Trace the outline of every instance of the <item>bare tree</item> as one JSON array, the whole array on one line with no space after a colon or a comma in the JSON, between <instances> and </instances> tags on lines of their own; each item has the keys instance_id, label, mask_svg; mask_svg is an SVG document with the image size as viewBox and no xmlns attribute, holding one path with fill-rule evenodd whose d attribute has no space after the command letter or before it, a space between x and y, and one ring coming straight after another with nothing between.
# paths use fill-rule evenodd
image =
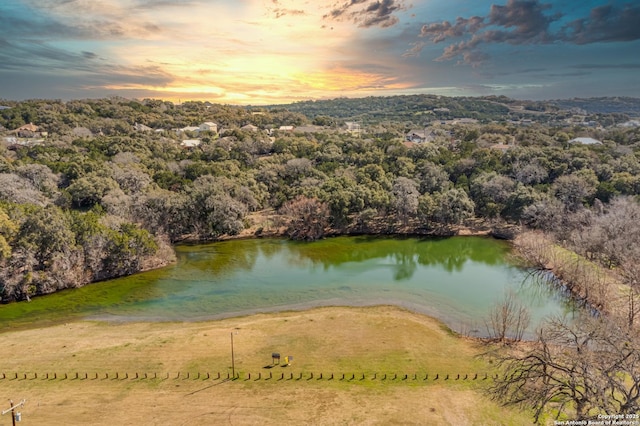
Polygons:
<instances>
[{"instance_id":1,"label":"bare tree","mask_svg":"<svg viewBox=\"0 0 640 426\"><path fill-rule=\"evenodd\" d=\"M504 343L508 340L517 341L522 340L524 333L529 325L531 316L527 308L518 301L517 297L512 291L508 291L502 300L498 302L491 308L488 319L484 321L488 333L491 338Z\"/></svg>"},{"instance_id":2,"label":"bare tree","mask_svg":"<svg viewBox=\"0 0 640 426\"><path fill-rule=\"evenodd\" d=\"M301 240L315 240L323 237L325 233L325 229L328 225L328 220L330 213L327 205L314 198L309 198L300 196L295 199L284 204L280 211L280 213L287 217L288 221L287 233L291 238Z\"/></svg>"},{"instance_id":3,"label":"bare tree","mask_svg":"<svg viewBox=\"0 0 640 426\"><path fill-rule=\"evenodd\" d=\"M636 413L640 408L640 347L637 333L603 317L598 318L584 315L574 320L554 317L538 334L538 339L533 348L522 355L511 353L501 357L499 363L502 373L490 388L493 397L507 404L514 404L534 409L534 422L539 421L545 412L556 412L558 417L562 415L577 418L604 413Z\"/></svg>"}]
</instances>

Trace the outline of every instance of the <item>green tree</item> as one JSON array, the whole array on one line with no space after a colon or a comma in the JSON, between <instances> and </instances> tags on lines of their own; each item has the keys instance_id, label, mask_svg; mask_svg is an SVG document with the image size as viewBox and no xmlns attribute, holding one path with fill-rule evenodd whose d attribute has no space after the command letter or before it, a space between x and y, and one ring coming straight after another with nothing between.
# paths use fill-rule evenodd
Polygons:
<instances>
[{"instance_id":1,"label":"green tree","mask_svg":"<svg viewBox=\"0 0 640 426\"><path fill-rule=\"evenodd\" d=\"M0 206L0 261L1 261L10 257L12 250L11 245L13 240L19 229L19 226L11 220L4 209Z\"/></svg>"},{"instance_id":2,"label":"green tree","mask_svg":"<svg viewBox=\"0 0 640 426\"><path fill-rule=\"evenodd\" d=\"M435 207L433 213L433 219L438 222L444 224L458 224L462 223L473 216L475 206L473 202L468 196L466 192L457 188L453 188L441 193L434 194Z\"/></svg>"}]
</instances>

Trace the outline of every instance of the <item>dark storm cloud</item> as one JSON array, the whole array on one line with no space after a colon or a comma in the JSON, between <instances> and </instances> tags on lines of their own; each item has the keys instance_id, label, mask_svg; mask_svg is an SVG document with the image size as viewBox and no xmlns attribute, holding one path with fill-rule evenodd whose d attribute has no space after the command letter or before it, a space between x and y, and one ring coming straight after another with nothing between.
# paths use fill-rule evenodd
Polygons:
<instances>
[{"instance_id":1,"label":"dark storm cloud","mask_svg":"<svg viewBox=\"0 0 640 426\"><path fill-rule=\"evenodd\" d=\"M322 17L325 19L343 21L343 20L350 21L356 24L360 27L368 28L377 26L385 28L397 24L399 21L395 13L406 9L402 0L351 0L348 2L334 5L334 8L327 14Z\"/></svg>"},{"instance_id":2,"label":"dark storm cloud","mask_svg":"<svg viewBox=\"0 0 640 426\"><path fill-rule=\"evenodd\" d=\"M463 39L452 43L445 47L438 61L450 60L460 56L460 61L477 67L490 57L481 50L483 45L503 44L520 45L549 44L559 42L566 42L579 45L600 42L618 42L631 41L640 39L640 6L629 3L621 5L610 4L593 8L588 17L577 19L563 25L559 31L551 31L551 24L562 21L564 14L557 12L553 14L551 3L543 3L538 0L508 0L505 5L492 5L487 16L459 17L453 22L448 21L428 23L422 26L419 36L430 39L433 44L455 39ZM415 44L404 56L416 56L424 45Z\"/></svg>"}]
</instances>

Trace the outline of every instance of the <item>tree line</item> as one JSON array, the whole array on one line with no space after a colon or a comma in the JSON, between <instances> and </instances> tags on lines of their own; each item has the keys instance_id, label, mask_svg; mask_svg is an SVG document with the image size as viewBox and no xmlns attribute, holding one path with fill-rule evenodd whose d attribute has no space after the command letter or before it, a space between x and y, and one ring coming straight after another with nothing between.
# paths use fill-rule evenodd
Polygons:
<instances>
[{"instance_id":1,"label":"tree line","mask_svg":"<svg viewBox=\"0 0 640 426\"><path fill-rule=\"evenodd\" d=\"M543 126L520 127L502 123L439 126L434 141L406 146L404 132L418 123L392 123L366 128L360 136L341 131L338 118L317 133L265 132L280 125L303 125L317 119L283 109L261 110L194 102L179 105L157 100L136 101L114 98L95 100L2 102L11 108L0 110L0 123L7 131L31 121L49 133L44 143L13 146L5 144L0 148L0 210L1 300L18 300L129 273L171 261L169 245L186 238L208 240L239 233L248 226L249 214L269 208L277 212L292 238L313 239L332 233L446 232L473 219L518 223L537 228L558 227L565 232L585 225L576 218L589 212L594 218L606 211L606 205L622 196L635 197L640 190L640 165L636 153L639 130L615 128L592 135L606 141L602 146L567 145L568 138L576 135L577 129ZM174 126L196 125L205 121L218 122L221 133L202 133L200 147L184 150ZM134 123L143 123L160 131L136 132ZM239 130L239 126L252 123L260 128L257 132ZM494 143L509 144L507 151L491 148ZM89 129L90 133L77 133L78 128Z\"/></svg>"}]
</instances>

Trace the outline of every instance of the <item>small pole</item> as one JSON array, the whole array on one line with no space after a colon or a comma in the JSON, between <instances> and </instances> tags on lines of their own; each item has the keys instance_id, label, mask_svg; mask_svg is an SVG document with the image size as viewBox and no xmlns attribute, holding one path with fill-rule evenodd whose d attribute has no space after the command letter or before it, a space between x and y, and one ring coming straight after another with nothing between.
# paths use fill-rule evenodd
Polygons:
<instances>
[{"instance_id":1,"label":"small pole","mask_svg":"<svg viewBox=\"0 0 640 426\"><path fill-rule=\"evenodd\" d=\"M14 405L13 401L11 399L9 400L10 404L10 408L1 412L2 415L11 412L12 421L12 425L15 426L16 424L16 416L15 409L19 407L23 407L26 401L26 399L24 399L18 403Z\"/></svg>"},{"instance_id":2,"label":"small pole","mask_svg":"<svg viewBox=\"0 0 640 426\"><path fill-rule=\"evenodd\" d=\"M233 332L230 333L231 339L231 349L232 367L232 371L233 377L235 380L235 370L234 353L233 336Z\"/></svg>"}]
</instances>

